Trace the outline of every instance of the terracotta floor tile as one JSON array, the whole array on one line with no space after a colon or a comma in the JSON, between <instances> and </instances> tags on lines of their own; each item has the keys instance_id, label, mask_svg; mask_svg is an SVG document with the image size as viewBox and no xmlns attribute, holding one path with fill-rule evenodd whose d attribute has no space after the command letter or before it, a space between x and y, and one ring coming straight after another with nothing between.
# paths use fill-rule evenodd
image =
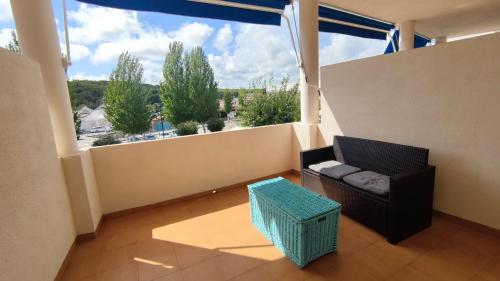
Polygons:
<instances>
[{"instance_id":1,"label":"terracotta floor tile","mask_svg":"<svg viewBox=\"0 0 500 281\"><path fill-rule=\"evenodd\" d=\"M230 279L245 272L249 270L257 267L265 263L265 260L246 256L244 255L227 254L223 254L216 257L215 260L221 271L225 279Z\"/></svg>"},{"instance_id":2,"label":"terracotta floor tile","mask_svg":"<svg viewBox=\"0 0 500 281\"><path fill-rule=\"evenodd\" d=\"M127 231L123 231L115 233L99 238L102 250L103 251L107 251L117 249L122 247L131 245L137 242L137 234L135 231L131 230L125 230Z\"/></svg>"},{"instance_id":3,"label":"terracotta floor tile","mask_svg":"<svg viewBox=\"0 0 500 281\"><path fill-rule=\"evenodd\" d=\"M377 274L374 274L372 268L365 268L361 267L362 264L357 261L353 258L355 256L350 256L345 258L341 257L338 258L335 263L327 272L323 273L321 277L314 276L305 280L333 280L346 281L350 280L357 281L380 281L383 279L377 279Z\"/></svg>"},{"instance_id":4,"label":"terracotta floor tile","mask_svg":"<svg viewBox=\"0 0 500 281\"><path fill-rule=\"evenodd\" d=\"M254 280L263 281L280 281L278 280L273 278L270 274L265 266L261 266L254 268L247 271L229 280L234 281L256 281Z\"/></svg>"},{"instance_id":5,"label":"terracotta floor tile","mask_svg":"<svg viewBox=\"0 0 500 281\"><path fill-rule=\"evenodd\" d=\"M167 241L155 239L145 240L137 242L135 250L135 258L139 258L146 259L156 256L163 255L167 253L174 253L173 244Z\"/></svg>"},{"instance_id":6,"label":"terracotta floor tile","mask_svg":"<svg viewBox=\"0 0 500 281\"><path fill-rule=\"evenodd\" d=\"M131 263L124 266L113 268L107 271L101 272L99 275L100 281L138 281L139 279L138 273L138 269L136 264Z\"/></svg>"},{"instance_id":7,"label":"terracotta floor tile","mask_svg":"<svg viewBox=\"0 0 500 281\"><path fill-rule=\"evenodd\" d=\"M135 258L136 263L138 264L139 272L139 281L149 281L154 280L158 278L172 273L180 269L174 252L171 249L164 254L147 258Z\"/></svg>"},{"instance_id":8,"label":"terracotta floor tile","mask_svg":"<svg viewBox=\"0 0 500 281\"><path fill-rule=\"evenodd\" d=\"M219 253L211 249L207 249L199 247L187 245L180 244L176 244L174 247L175 252L180 268L186 268L190 266L194 265L212 258L216 257Z\"/></svg>"},{"instance_id":9,"label":"terracotta floor tile","mask_svg":"<svg viewBox=\"0 0 500 281\"><path fill-rule=\"evenodd\" d=\"M286 280L293 281L304 280L319 275L319 273L313 270L307 266L303 268L299 268L293 263L286 258L283 258L276 261L266 263L264 266L268 271L271 277L277 280Z\"/></svg>"},{"instance_id":10,"label":"terracotta floor tile","mask_svg":"<svg viewBox=\"0 0 500 281\"><path fill-rule=\"evenodd\" d=\"M98 267L98 259L95 258L98 256L81 256L75 255L70 261L66 270L63 275L65 280L79 280L96 274L99 272Z\"/></svg>"},{"instance_id":11,"label":"terracotta floor tile","mask_svg":"<svg viewBox=\"0 0 500 281\"><path fill-rule=\"evenodd\" d=\"M336 267L338 262L343 258L348 257L347 255L343 255L339 252L334 252L323 256L312 262L306 266L307 271L308 270L313 271L321 275L327 275L329 271Z\"/></svg>"},{"instance_id":12,"label":"terracotta floor tile","mask_svg":"<svg viewBox=\"0 0 500 281\"><path fill-rule=\"evenodd\" d=\"M340 218L341 231L344 231L347 235L352 234L360 237L365 240L369 243L373 243L378 241L385 240L385 238L376 232L370 229L365 226L360 224L352 219L342 214Z\"/></svg>"},{"instance_id":13,"label":"terracotta floor tile","mask_svg":"<svg viewBox=\"0 0 500 281\"><path fill-rule=\"evenodd\" d=\"M126 265L130 263L134 262L134 259L136 251L136 245L129 245L123 247L111 250L105 251L95 258L98 262L97 267L100 272L109 270L118 267Z\"/></svg>"},{"instance_id":14,"label":"terracotta floor tile","mask_svg":"<svg viewBox=\"0 0 500 281\"><path fill-rule=\"evenodd\" d=\"M178 271L178 272L173 273L159 278L154 280L155 281L184 281L184 279L182 275L182 272Z\"/></svg>"},{"instance_id":15,"label":"terracotta floor tile","mask_svg":"<svg viewBox=\"0 0 500 281\"><path fill-rule=\"evenodd\" d=\"M100 242L103 240L97 239L94 239L90 240L82 241L78 243L78 247L75 249L74 258L83 257L81 258L94 256L102 252L102 248L104 245Z\"/></svg>"},{"instance_id":16,"label":"terracotta floor tile","mask_svg":"<svg viewBox=\"0 0 500 281\"><path fill-rule=\"evenodd\" d=\"M500 280L500 255L498 255L489 262L479 271L477 275L481 278L487 281L496 281Z\"/></svg>"},{"instance_id":17,"label":"terracotta floor tile","mask_svg":"<svg viewBox=\"0 0 500 281\"><path fill-rule=\"evenodd\" d=\"M410 266L405 266L399 270L393 275L388 278L387 281L434 281L430 277L423 273L415 269Z\"/></svg>"},{"instance_id":18,"label":"terracotta floor tile","mask_svg":"<svg viewBox=\"0 0 500 281\"><path fill-rule=\"evenodd\" d=\"M217 265L214 259L210 259L190 267L182 270L182 275L185 281L201 281L199 280L208 281L222 281L226 280L223 273Z\"/></svg>"},{"instance_id":19,"label":"terracotta floor tile","mask_svg":"<svg viewBox=\"0 0 500 281\"><path fill-rule=\"evenodd\" d=\"M430 229L427 229L399 243L398 246L407 248L413 251L418 254L422 254L432 250L436 249L442 244L443 238L433 233Z\"/></svg>"},{"instance_id":20,"label":"terracotta floor tile","mask_svg":"<svg viewBox=\"0 0 500 281\"><path fill-rule=\"evenodd\" d=\"M373 243L368 242L367 240L360 237L356 235L350 234L352 235L341 233L340 234L338 240L337 249L337 253L340 255L348 256L371 245Z\"/></svg>"},{"instance_id":21,"label":"terracotta floor tile","mask_svg":"<svg viewBox=\"0 0 500 281\"><path fill-rule=\"evenodd\" d=\"M449 281L500 281L500 240L488 234L455 223L441 216L434 217L433 226L396 245L391 245L380 235L346 216L341 216L337 252L326 255L300 269L291 262L264 237L251 223L247 188L241 187L207 196L121 217L104 220L97 239L79 243L63 277L62 281L136 281L140 280L171 281L249 280L266 281L296 280L321 281L333 280L342 281ZM290 176L293 180L300 183L300 177Z\"/></svg>"},{"instance_id":22,"label":"terracotta floor tile","mask_svg":"<svg viewBox=\"0 0 500 281\"><path fill-rule=\"evenodd\" d=\"M411 263L411 266L429 276L434 280L441 281L453 280L455 281L468 280L471 278L488 262L489 258L483 255L471 252L464 251L457 245L452 244L450 245L443 245L439 248L431 251L420 256Z\"/></svg>"},{"instance_id":23,"label":"terracotta floor tile","mask_svg":"<svg viewBox=\"0 0 500 281\"><path fill-rule=\"evenodd\" d=\"M500 252L500 238L496 238L489 234L480 232L472 229L463 229L448 239L445 240L445 243L450 244L450 246L458 248L468 252L472 252L479 255L484 256L491 258Z\"/></svg>"},{"instance_id":24,"label":"terracotta floor tile","mask_svg":"<svg viewBox=\"0 0 500 281\"><path fill-rule=\"evenodd\" d=\"M103 279L102 279L100 274L97 274L92 276L79 280L80 281L103 281Z\"/></svg>"},{"instance_id":25,"label":"terracotta floor tile","mask_svg":"<svg viewBox=\"0 0 500 281\"><path fill-rule=\"evenodd\" d=\"M431 227L426 230L433 234L438 236L443 239L448 239L460 231L463 227L441 216L433 216L432 223Z\"/></svg>"},{"instance_id":26,"label":"terracotta floor tile","mask_svg":"<svg viewBox=\"0 0 500 281\"><path fill-rule=\"evenodd\" d=\"M475 276L471 279L469 280L472 281L489 281L479 276ZM496 278L495 280L497 280Z\"/></svg>"}]
</instances>

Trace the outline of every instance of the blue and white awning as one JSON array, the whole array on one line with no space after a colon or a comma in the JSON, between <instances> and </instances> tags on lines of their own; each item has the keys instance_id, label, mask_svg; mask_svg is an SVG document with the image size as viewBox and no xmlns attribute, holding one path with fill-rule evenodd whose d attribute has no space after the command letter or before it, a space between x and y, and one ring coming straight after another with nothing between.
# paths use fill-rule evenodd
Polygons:
<instances>
[{"instance_id":1,"label":"blue and white awning","mask_svg":"<svg viewBox=\"0 0 500 281\"><path fill-rule=\"evenodd\" d=\"M285 6L289 4L291 0L193 0L79 0L77 1L103 6L122 9L139 11L158 12L186 16L216 19L241 22L268 25L281 25L281 19Z\"/></svg>"},{"instance_id":2,"label":"blue and white awning","mask_svg":"<svg viewBox=\"0 0 500 281\"><path fill-rule=\"evenodd\" d=\"M337 33L359 37L366 38L383 40L387 40L387 35L390 31L390 30L395 28L394 24L379 20L359 15L338 9L332 7L320 5L319 10L319 31L333 33Z\"/></svg>"},{"instance_id":3,"label":"blue and white awning","mask_svg":"<svg viewBox=\"0 0 500 281\"><path fill-rule=\"evenodd\" d=\"M399 51L399 30L395 30L391 41L387 47L384 53L385 54L393 53ZM429 42L430 44L430 39L427 38L421 35L415 34L414 41L414 48L418 48L425 47Z\"/></svg>"}]
</instances>

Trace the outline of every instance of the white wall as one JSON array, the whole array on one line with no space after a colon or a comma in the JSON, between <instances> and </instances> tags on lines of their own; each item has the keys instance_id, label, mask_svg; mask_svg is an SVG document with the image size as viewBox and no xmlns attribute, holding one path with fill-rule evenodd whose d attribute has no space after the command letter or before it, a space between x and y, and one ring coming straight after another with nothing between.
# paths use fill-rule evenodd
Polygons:
<instances>
[{"instance_id":1,"label":"white wall","mask_svg":"<svg viewBox=\"0 0 500 281\"><path fill-rule=\"evenodd\" d=\"M103 212L104 214L163 201L206 191L290 170L292 166L292 124L279 125L193 136L181 137L164 140L100 147L91 149Z\"/></svg>"},{"instance_id":2,"label":"white wall","mask_svg":"<svg viewBox=\"0 0 500 281\"><path fill-rule=\"evenodd\" d=\"M50 121L40 70L38 65L25 58L0 48L0 118L2 126L0 132L0 242L0 280L53 280L75 238L75 232L61 162L58 158Z\"/></svg>"},{"instance_id":3,"label":"white wall","mask_svg":"<svg viewBox=\"0 0 500 281\"><path fill-rule=\"evenodd\" d=\"M331 144L334 133L425 147L430 149L430 162L437 166L437 174L434 206L437 210L500 229L500 49L500 33L436 46L323 67L321 71L322 90L321 111L322 123L320 127L319 145Z\"/></svg>"},{"instance_id":4,"label":"white wall","mask_svg":"<svg viewBox=\"0 0 500 281\"><path fill-rule=\"evenodd\" d=\"M101 219L102 213L99 195L92 158L89 151L82 151L77 154L64 157L62 159L67 188L73 213L73 218L77 235L86 234L95 232Z\"/></svg>"}]
</instances>

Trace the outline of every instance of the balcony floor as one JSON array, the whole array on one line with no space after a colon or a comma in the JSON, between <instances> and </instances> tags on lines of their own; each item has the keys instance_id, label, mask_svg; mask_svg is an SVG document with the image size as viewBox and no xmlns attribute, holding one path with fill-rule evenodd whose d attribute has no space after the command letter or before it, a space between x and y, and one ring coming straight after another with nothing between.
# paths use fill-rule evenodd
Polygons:
<instances>
[{"instance_id":1,"label":"balcony floor","mask_svg":"<svg viewBox=\"0 0 500 281\"><path fill-rule=\"evenodd\" d=\"M324 256L301 270L296 267L277 250L251 225L246 187L238 188L208 196L104 221L97 239L79 243L62 280L136 281L141 280L174 281L247 280L265 281L270 280L357 280L398 280L402 281L423 280L464 280L487 281L500 280L500 238L452 222L441 217L435 217L432 227L408 239L396 246L390 244L381 236L345 216L341 216L338 252ZM289 175L289 179L300 183L299 176Z\"/></svg>"}]
</instances>

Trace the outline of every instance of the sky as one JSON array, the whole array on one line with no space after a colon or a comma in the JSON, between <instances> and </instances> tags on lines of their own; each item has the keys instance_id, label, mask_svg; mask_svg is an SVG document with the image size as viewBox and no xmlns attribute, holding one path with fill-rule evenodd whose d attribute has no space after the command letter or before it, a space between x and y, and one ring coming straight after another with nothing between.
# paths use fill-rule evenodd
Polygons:
<instances>
[{"instance_id":1,"label":"sky","mask_svg":"<svg viewBox=\"0 0 500 281\"><path fill-rule=\"evenodd\" d=\"M107 80L117 61L119 54L127 51L138 57L144 68L144 82L152 84L161 83L163 62L170 43L174 41L181 41L187 50L196 46L202 46L214 71L216 80L221 88L233 88L248 87L250 81L259 78L267 80L271 78L277 83L285 76L289 76L291 81L298 81L299 73L295 60L289 32L284 22L281 26L268 26L146 12L137 12L106 8L82 3L74 0L67 0L67 9L72 65L67 72L70 79ZM319 33L320 65L325 65L382 54L388 44L384 41L359 38L337 34ZM11 30L15 28L10 8L10 0L0 0L0 46L5 46L11 39ZM61 51L65 53L62 0L53 0L53 9L61 43ZM287 7L286 13L292 18L291 8ZM295 3L296 16L298 20L298 3Z\"/></svg>"}]
</instances>

